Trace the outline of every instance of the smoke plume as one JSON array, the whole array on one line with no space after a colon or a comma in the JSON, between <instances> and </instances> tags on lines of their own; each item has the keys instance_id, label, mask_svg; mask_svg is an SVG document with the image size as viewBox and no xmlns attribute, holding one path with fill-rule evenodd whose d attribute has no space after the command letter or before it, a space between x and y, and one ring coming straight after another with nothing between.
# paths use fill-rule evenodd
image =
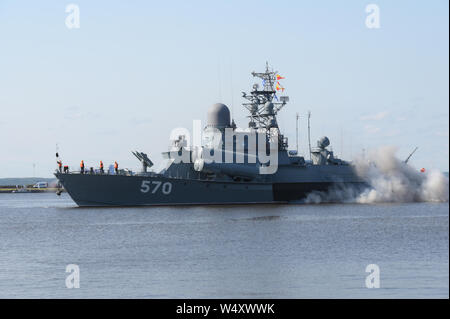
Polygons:
<instances>
[{"instance_id":1,"label":"smoke plume","mask_svg":"<svg viewBox=\"0 0 450 319\"><path fill-rule=\"evenodd\" d=\"M396 148L392 147L383 147L368 153L368 158L361 157L356 159L353 163L359 176L366 180L369 186L363 189L358 189L351 187L336 187L326 192L311 192L304 201L307 203L338 202L361 203L415 202L448 202L449 196L449 179L439 171L433 170L422 172L405 163L395 157Z\"/></svg>"}]
</instances>

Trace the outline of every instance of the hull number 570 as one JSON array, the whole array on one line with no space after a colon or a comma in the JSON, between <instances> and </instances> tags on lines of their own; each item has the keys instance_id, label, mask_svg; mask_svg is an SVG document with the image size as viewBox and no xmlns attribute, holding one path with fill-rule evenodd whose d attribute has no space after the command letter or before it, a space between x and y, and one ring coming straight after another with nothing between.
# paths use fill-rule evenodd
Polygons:
<instances>
[{"instance_id":1,"label":"hull number 570","mask_svg":"<svg viewBox=\"0 0 450 319\"><path fill-rule=\"evenodd\" d=\"M170 194L172 189L172 185L169 181L164 183L160 181L155 181L143 180L141 185L141 189L140 189L142 193L146 193L150 192L153 194L158 193L156 192L160 191L165 195L166 195Z\"/></svg>"}]
</instances>

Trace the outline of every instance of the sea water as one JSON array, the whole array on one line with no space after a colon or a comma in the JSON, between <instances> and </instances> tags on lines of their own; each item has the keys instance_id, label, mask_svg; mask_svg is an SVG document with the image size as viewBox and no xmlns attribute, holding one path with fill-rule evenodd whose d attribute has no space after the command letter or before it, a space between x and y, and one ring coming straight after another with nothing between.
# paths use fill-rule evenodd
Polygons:
<instances>
[{"instance_id":1,"label":"sea water","mask_svg":"<svg viewBox=\"0 0 450 319\"><path fill-rule=\"evenodd\" d=\"M449 203L372 203L269 205L102 208L78 208L68 195L23 193L25 194L0 194L0 298L449 298ZM374 273L366 272L367 265L376 265L379 270L379 288L367 288L366 279ZM67 280L73 273L69 265L77 265L79 288L68 285Z\"/></svg>"}]
</instances>

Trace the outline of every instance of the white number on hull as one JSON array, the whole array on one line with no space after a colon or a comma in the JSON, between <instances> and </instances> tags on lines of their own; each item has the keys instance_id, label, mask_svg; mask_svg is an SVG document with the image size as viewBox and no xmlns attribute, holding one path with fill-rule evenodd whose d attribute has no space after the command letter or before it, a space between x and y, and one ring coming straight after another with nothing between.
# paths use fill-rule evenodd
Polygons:
<instances>
[{"instance_id":1,"label":"white number on hull","mask_svg":"<svg viewBox=\"0 0 450 319\"><path fill-rule=\"evenodd\" d=\"M153 184L157 186L152 190L152 194L156 193L156 192L159 188L161 186L162 182L158 181L152 181L152 185Z\"/></svg>"},{"instance_id":2,"label":"white number on hull","mask_svg":"<svg viewBox=\"0 0 450 319\"><path fill-rule=\"evenodd\" d=\"M150 193L154 194L160 189L161 189L163 194L166 195L170 194L172 189L172 184L169 182L162 183L161 181L153 181L143 180L141 185L141 189L140 189L142 193L147 193L151 190L151 186L149 185L155 185Z\"/></svg>"},{"instance_id":3,"label":"white number on hull","mask_svg":"<svg viewBox=\"0 0 450 319\"><path fill-rule=\"evenodd\" d=\"M142 193L146 193L150 190L149 181L144 180L143 182L142 180L141 191Z\"/></svg>"},{"instance_id":4,"label":"white number on hull","mask_svg":"<svg viewBox=\"0 0 450 319\"><path fill-rule=\"evenodd\" d=\"M172 184L169 182L167 182L163 184L162 189L162 193L166 195L170 194L172 189Z\"/></svg>"}]
</instances>

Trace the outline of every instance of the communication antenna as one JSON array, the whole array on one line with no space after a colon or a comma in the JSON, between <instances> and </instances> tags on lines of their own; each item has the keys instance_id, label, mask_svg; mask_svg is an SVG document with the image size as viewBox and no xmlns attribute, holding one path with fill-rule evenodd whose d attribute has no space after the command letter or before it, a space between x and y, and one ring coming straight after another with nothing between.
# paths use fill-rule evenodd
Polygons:
<instances>
[{"instance_id":1,"label":"communication antenna","mask_svg":"<svg viewBox=\"0 0 450 319\"><path fill-rule=\"evenodd\" d=\"M299 138L298 133L298 127L299 113L296 113L296 145L297 155L299 151L298 138Z\"/></svg>"},{"instance_id":2,"label":"communication antenna","mask_svg":"<svg viewBox=\"0 0 450 319\"><path fill-rule=\"evenodd\" d=\"M350 159L353 159L353 155L352 142L352 135L350 135L349 141L350 155Z\"/></svg>"},{"instance_id":3,"label":"communication antenna","mask_svg":"<svg viewBox=\"0 0 450 319\"><path fill-rule=\"evenodd\" d=\"M310 162L312 159L311 152L311 148L310 131L310 123L311 111L308 111L308 138L309 148Z\"/></svg>"},{"instance_id":4,"label":"communication antenna","mask_svg":"<svg viewBox=\"0 0 450 319\"><path fill-rule=\"evenodd\" d=\"M221 81L220 66L220 59L218 62L218 78L219 94L219 102L222 102L221 89Z\"/></svg>"},{"instance_id":5,"label":"communication antenna","mask_svg":"<svg viewBox=\"0 0 450 319\"><path fill-rule=\"evenodd\" d=\"M230 59L230 82L231 100L231 118L234 119L234 106L233 89L233 81L232 64L232 59Z\"/></svg>"},{"instance_id":6,"label":"communication antenna","mask_svg":"<svg viewBox=\"0 0 450 319\"><path fill-rule=\"evenodd\" d=\"M416 151L418 148L419 147L415 147L415 148L409 155L404 162L406 164L407 164L409 160Z\"/></svg>"}]
</instances>

